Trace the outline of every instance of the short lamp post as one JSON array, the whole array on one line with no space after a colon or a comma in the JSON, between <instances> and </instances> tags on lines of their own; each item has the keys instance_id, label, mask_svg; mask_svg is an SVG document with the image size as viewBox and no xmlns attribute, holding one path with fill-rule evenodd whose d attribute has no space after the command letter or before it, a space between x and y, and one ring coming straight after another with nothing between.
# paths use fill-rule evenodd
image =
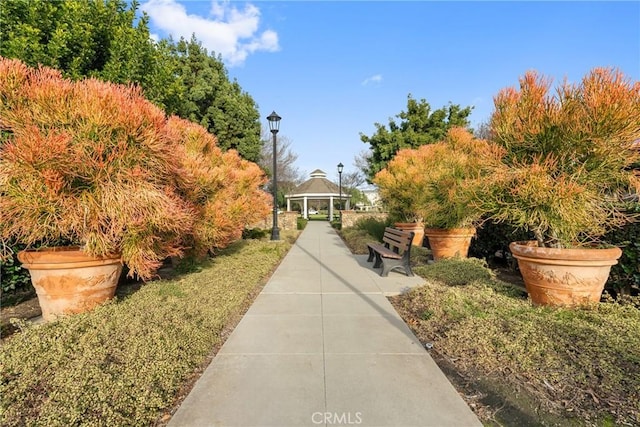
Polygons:
<instances>
[{"instance_id":1,"label":"short lamp post","mask_svg":"<svg viewBox=\"0 0 640 427\"><path fill-rule=\"evenodd\" d=\"M278 221L277 191L277 160L276 135L279 130L279 124L281 117L277 115L274 110L267 118L270 130L273 136L273 171L272 175L273 207L273 222L271 238L272 241L280 240L279 234Z\"/></svg>"},{"instance_id":2,"label":"short lamp post","mask_svg":"<svg viewBox=\"0 0 640 427\"><path fill-rule=\"evenodd\" d=\"M342 218L341 215L340 211L342 210L342 190L341 177L343 170L344 165L340 162L337 166L339 175L339 209L340 219Z\"/></svg>"}]
</instances>

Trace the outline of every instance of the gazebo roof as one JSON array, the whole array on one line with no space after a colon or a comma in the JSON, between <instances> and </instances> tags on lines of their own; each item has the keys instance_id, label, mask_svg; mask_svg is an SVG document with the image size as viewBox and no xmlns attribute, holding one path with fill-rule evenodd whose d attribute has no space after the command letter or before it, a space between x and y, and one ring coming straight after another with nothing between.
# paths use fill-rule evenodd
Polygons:
<instances>
[{"instance_id":1,"label":"gazebo roof","mask_svg":"<svg viewBox=\"0 0 640 427\"><path fill-rule=\"evenodd\" d=\"M295 195L310 194L316 195L321 194L339 194L339 186L327 179L326 178L326 173L319 169L317 169L310 174L311 178L295 188L291 193Z\"/></svg>"}]
</instances>

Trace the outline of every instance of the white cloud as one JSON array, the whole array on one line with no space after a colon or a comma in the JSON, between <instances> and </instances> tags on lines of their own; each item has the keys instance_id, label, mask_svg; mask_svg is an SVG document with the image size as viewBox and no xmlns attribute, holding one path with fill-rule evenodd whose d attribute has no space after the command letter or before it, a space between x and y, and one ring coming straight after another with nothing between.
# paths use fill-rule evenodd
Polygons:
<instances>
[{"instance_id":1,"label":"white cloud","mask_svg":"<svg viewBox=\"0 0 640 427\"><path fill-rule=\"evenodd\" d=\"M222 59L230 66L241 65L246 59L249 54L259 51L273 52L279 50L278 34L270 29L259 33L260 9L248 3L243 9L238 9L227 1L221 2L215 0L211 1L210 17L205 17L187 13L185 7L176 0L149 0L141 5L141 9L149 15L152 25L158 29L172 35L175 40L183 37L189 41L193 33L209 53L222 54Z\"/></svg>"},{"instance_id":2,"label":"white cloud","mask_svg":"<svg viewBox=\"0 0 640 427\"><path fill-rule=\"evenodd\" d=\"M377 74L375 75L374 75L365 79L361 84L364 86L371 84L379 84L381 83L383 79L382 75L378 74Z\"/></svg>"}]
</instances>

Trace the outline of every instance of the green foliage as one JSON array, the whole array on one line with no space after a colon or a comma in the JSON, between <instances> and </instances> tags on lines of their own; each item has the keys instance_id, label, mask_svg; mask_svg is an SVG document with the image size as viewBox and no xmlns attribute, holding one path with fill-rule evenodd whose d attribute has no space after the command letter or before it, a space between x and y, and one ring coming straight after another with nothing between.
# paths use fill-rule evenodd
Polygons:
<instances>
[{"instance_id":1,"label":"green foliage","mask_svg":"<svg viewBox=\"0 0 640 427\"><path fill-rule=\"evenodd\" d=\"M606 287L612 287L618 292L630 294L633 287L637 288L635 292L640 291L640 222L636 221L628 224L621 228L613 231L605 236L606 241L622 248L622 255L617 264L612 266L610 276ZM640 203L636 202L627 204L627 211L633 214L640 214Z\"/></svg>"},{"instance_id":2,"label":"green foliage","mask_svg":"<svg viewBox=\"0 0 640 427\"><path fill-rule=\"evenodd\" d=\"M296 226L297 224L297 230L304 230L308 222L308 220L303 217L299 217L298 216Z\"/></svg>"},{"instance_id":3,"label":"green foliage","mask_svg":"<svg viewBox=\"0 0 640 427\"><path fill-rule=\"evenodd\" d=\"M221 59L208 54L206 49L193 37L189 42L181 38L176 44L170 40L161 42L159 50L168 56L167 61L171 69L170 73L180 82L180 87L171 101L164 102L167 114L174 114L199 124L217 137L219 146L224 150L235 149L244 158L253 162L260 161L262 146L260 135L260 118L256 103L249 94L243 91L236 81L231 82Z\"/></svg>"},{"instance_id":4,"label":"green foliage","mask_svg":"<svg viewBox=\"0 0 640 427\"><path fill-rule=\"evenodd\" d=\"M640 160L640 150L634 149L633 143L640 139L640 83L631 80L615 69L594 68L577 84L562 83L554 93L550 91L551 82L532 71L520 79L520 88L504 88L495 98L495 110L491 119L491 134L494 141L506 150L502 165L494 170L483 192L479 193L476 203L495 220L508 222L516 227L531 231L541 247L570 247L591 243L613 229L620 227L630 220L630 216L616 203L623 195L640 191L640 179L630 168Z\"/></svg>"},{"instance_id":5,"label":"green foliage","mask_svg":"<svg viewBox=\"0 0 640 427\"><path fill-rule=\"evenodd\" d=\"M414 268L415 273L428 280L435 280L450 286L457 286L466 285L478 281L489 281L495 279L495 274L488 267L485 261L477 258L471 258L459 259L453 258L451 259L443 259L435 263Z\"/></svg>"},{"instance_id":6,"label":"green foliage","mask_svg":"<svg viewBox=\"0 0 640 427\"><path fill-rule=\"evenodd\" d=\"M476 231L476 238L472 239L469 251L469 256L472 257L484 259L489 263L505 261L505 255L509 250L509 244L514 241L522 241L531 240L532 235L521 229L517 229L507 223L500 223L490 220L486 220L482 224ZM502 260L496 259L496 252L501 251L500 257Z\"/></svg>"},{"instance_id":7,"label":"green foliage","mask_svg":"<svg viewBox=\"0 0 640 427\"><path fill-rule=\"evenodd\" d=\"M257 239L259 240L264 238L268 236L270 232L269 230L257 228L249 229L245 228L243 231L242 236L243 239Z\"/></svg>"},{"instance_id":8,"label":"green foliage","mask_svg":"<svg viewBox=\"0 0 640 427\"><path fill-rule=\"evenodd\" d=\"M443 139L451 127L465 127L469 126L468 118L473 107L463 108L456 104L450 104L439 109L431 111L431 106L423 99L416 101L409 93L407 103L407 111L403 111L396 116L401 122L396 122L393 118L389 119L388 128L379 123L375 123L376 133L370 137L360 133L360 137L363 143L370 144L371 156L367 158L367 170L362 171L371 179L381 170L385 168L388 163L400 149L409 148L416 148L426 144L430 144Z\"/></svg>"},{"instance_id":9,"label":"green foliage","mask_svg":"<svg viewBox=\"0 0 640 427\"><path fill-rule=\"evenodd\" d=\"M350 206L355 206L359 204L366 205L370 205L369 199L367 197L365 193L360 190L356 188L343 188L344 192L350 195Z\"/></svg>"},{"instance_id":10,"label":"green foliage","mask_svg":"<svg viewBox=\"0 0 640 427\"><path fill-rule=\"evenodd\" d=\"M390 226L388 222L382 221L369 217L365 217L358 220L353 227L347 227L342 229L339 233L345 243L352 253L357 254L368 254L367 243L378 241L381 242L384 234L385 227ZM415 253L412 249L412 255Z\"/></svg>"},{"instance_id":11,"label":"green foliage","mask_svg":"<svg viewBox=\"0 0 640 427\"><path fill-rule=\"evenodd\" d=\"M474 201L478 189L485 187L485 181L491 170L499 164L503 152L501 148L484 140L475 139L467 129L452 126L448 131L443 140L413 149L402 149L374 179L380 190L380 196L389 210L391 217L402 222L423 222L425 227L446 229L472 227L477 225L484 212Z\"/></svg>"},{"instance_id":12,"label":"green foliage","mask_svg":"<svg viewBox=\"0 0 640 427\"><path fill-rule=\"evenodd\" d=\"M213 260L203 263L201 271L172 280L150 283L126 298L103 305L91 312L36 326L22 325L24 329L4 342L0 350L0 423L4 426L41 425L54 426L83 425L153 425L164 410L169 411L179 391L199 369L217 345L223 340L225 326L246 307L249 300L291 246L285 242L277 243L253 241L238 241Z\"/></svg>"},{"instance_id":13,"label":"green foliage","mask_svg":"<svg viewBox=\"0 0 640 427\"><path fill-rule=\"evenodd\" d=\"M154 47L151 41L146 16L139 20L135 15L139 4L134 1L129 5L124 0L82 1L77 0L36 2L27 0L5 0L0 17L1 38L0 56L19 59L31 66L44 65L60 70L64 76L76 79L88 76L98 77L119 83L137 83L146 88L153 83L154 57Z\"/></svg>"},{"instance_id":14,"label":"green foliage","mask_svg":"<svg viewBox=\"0 0 640 427\"><path fill-rule=\"evenodd\" d=\"M30 286L31 282L29 272L22 267L16 256L18 250L23 248L18 246L14 246L9 249L10 255L4 259L0 259L0 267L1 289L3 293L10 291L15 291L24 289Z\"/></svg>"},{"instance_id":15,"label":"green foliage","mask_svg":"<svg viewBox=\"0 0 640 427\"><path fill-rule=\"evenodd\" d=\"M390 226L391 222L389 220L383 221L371 217L359 218L354 225L354 229L365 231L377 241L382 241L384 234L385 228Z\"/></svg>"}]
</instances>

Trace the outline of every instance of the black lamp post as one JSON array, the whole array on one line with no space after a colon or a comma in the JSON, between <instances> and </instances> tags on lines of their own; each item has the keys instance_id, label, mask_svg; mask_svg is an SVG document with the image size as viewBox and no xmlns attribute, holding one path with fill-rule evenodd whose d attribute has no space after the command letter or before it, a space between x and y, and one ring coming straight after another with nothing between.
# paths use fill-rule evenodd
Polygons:
<instances>
[{"instance_id":1,"label":"black lamp post","mask_svg":"<svg viewBox=\"0 0 640 427\"><path fill-rule=\"evenodd\" d=\"M276 135L279 130L279 124L281 117L277 115L274 110L267 118L271 132L273 136L273 180L272 184L273 196L273 225L272 229L271 240L279 240L278 216L277 197L277 162Z\"/></svg>"},{"instance_id":2,"label":"black lamp post","mask_svg":"<svg viewBox=\"0 0 640 427\"><path fill-rule=\"evenodd\" d=\"M344 165L340 162L337 166L339 175L339 213L342 209L342 192L341 177L341 173L342 175ZM341 214L340 217L341 219Z\"/></svg>"}]
</instances>

